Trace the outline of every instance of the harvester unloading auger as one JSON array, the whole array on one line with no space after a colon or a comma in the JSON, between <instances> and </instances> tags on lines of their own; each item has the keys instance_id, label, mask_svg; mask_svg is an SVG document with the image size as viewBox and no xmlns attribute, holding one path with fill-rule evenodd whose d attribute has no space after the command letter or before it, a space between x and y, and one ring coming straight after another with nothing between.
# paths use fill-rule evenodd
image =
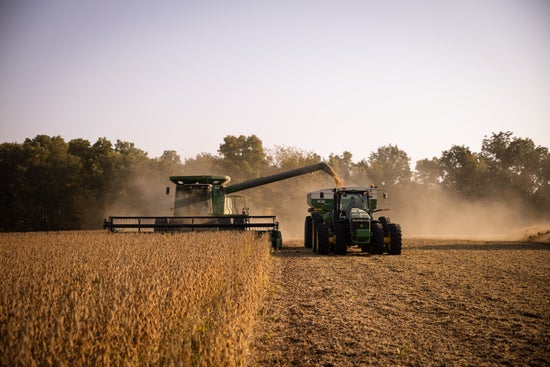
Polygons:
<instances>
[{"instance_id":1,"label":"harvester unloading auger","mask_svg":"<svg viewBox=\"0 0 550 367\"><path fill-rule=\"evenodd\" d=\"M113 232L127 231L138 232L165 232L211 230L253 230L270 233L272 245L276 248L281 248L282 239L275 216L250 216L248 210L245 199L241 196L231 194L248 189L318 171L323 171L335 178L337 185L341 185L338 175L328 164L321 162L316 164L264 177L257 178L228 186L231 177L227 176L200 175L196 176L170 176L170 180L176 185L176 189L174 205L174 216L131 216L112 216L104 220L103 228L108 229ZM169 194L169 187L165 193Z\"/></svg>"}]
</instances>

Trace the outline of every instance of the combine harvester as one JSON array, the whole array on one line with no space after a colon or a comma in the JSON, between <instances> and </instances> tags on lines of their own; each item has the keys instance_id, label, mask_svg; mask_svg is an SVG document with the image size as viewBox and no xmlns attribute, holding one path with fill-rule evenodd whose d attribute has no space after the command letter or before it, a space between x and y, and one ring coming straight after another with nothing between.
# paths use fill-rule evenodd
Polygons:
<instances>
[{"instance_id":1,"label":"combine harvester","mask_svg":"<svg viewBox=\"0 0 550 367\"><path fill-rule=\"evenodd\" d=\"M254 230L263 233L269 233L273 247L280 248L282 244L282 238L278 223L275 216L251 216L244 197L231 194L248 189L318 171L323 171L335 178L337 184L341 185L338 176L328 164L322 162L269 176L262 177L231 185L227 185L230 180L230 176L212 176L208 175L192 176L171 176L170 180L175 184L174 216L112 216L104 220L103 228L115 232L164 232L214 230ZM167 187L166 194L170 193L171 188Z\"/></svg>"}]
</instances>

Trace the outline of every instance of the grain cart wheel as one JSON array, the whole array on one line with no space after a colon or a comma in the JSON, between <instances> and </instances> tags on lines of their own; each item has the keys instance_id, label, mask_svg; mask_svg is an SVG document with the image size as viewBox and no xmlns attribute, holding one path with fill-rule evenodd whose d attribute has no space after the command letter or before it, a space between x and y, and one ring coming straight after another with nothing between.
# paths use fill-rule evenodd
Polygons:
<instances>
[{"instance_id":1,"label":"grain cart wheel","mask_svg":"<svg viewBox=\"0 0 550 367\"><path fill-rule=\"evenodd\" d=\"M318 253L318 228L319 224L323 223L323 221L321 216L318 212L314 212L311 214L312 220L312 250L314 253Z\"/></svg>"},{"instance_id":2,"label":"grain cart wheel","mask_svg":"<svg viewBox=\"0 0 550 367\"><path fill-rule=\"evenodd\" d=\"M327 223L321 222L316 226L317 238L317 246L316 253L322 255L327 255L329 252L329 235Z\"/></svg>"},{"instance_id":3,"label":"grain cart wheel","mask_svg":"<svg viewBox=\"0 0 550 367\"><path fill-rule=\"evenodd\" d=\"M312 237L313 239L312 231L313 229L312 220L311 216L307 216L305 219L304 232L304 246L307 248L312 248Z\"/></svg>"},{"instance_id":4,"label":"grain cart wheel","mask_svg":"<svg viewBox=\"0 0 550 367\"><path fill-rule=\"evenodd\" d=\"M390 223L389 225L388 223L388 229L390 238L390 242L388 252L388 254L393 255L399 255L401 254L402 246L402 237L401 228L399 224Z\"/></svg>"},{"instance_id":5,"label":"grain cart wheel","mask_svg":"<svg viewBox=\"0 0 550 367\"><path fill-rule=\"evenodd\" d=\"M371 225L371 230L372 234L371 241L371 254L383 254L384 250L384 234L383 227L381 223L374 220Z\"/></svg>"},{"instance_id":6,"label":"grain cart wheel","mask_svg":"<svg viewBox=\"0 0 550 367\"><path fill-rule=\"evenodd\" d=\"M335 253L339 255L347 255L347 250L348 244L351 242L350 233L348 226L347 221L336 221L334 230L335 232L336 240L335 249Z\"/></svg>"}]
</instances>

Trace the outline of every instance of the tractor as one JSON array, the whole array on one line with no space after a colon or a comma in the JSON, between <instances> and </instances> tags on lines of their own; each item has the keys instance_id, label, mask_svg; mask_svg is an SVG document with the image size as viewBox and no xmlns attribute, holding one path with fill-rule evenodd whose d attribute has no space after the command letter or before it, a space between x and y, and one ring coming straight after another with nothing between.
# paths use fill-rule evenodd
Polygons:
<instances>
[{"instance_id":1,"label":"tractor","mask_svg":"<svg viewBox=\"0 0 550 367\"><path fill-rule=\"evenodd\" d=\"M346 255L350 246L359 246L361 251L373 254L381 254L400 255L402 248L402 236L400 224L391 223L390 218L382 216L375 218L373 214L390 209L378 208L378 188L373 185L369 187L353 187L347 188L341 187L316 191L307 194L308 211L309 215L305 217L304 234L304 246L312 249L315 253L325 255L331 253ZM382 198L387 199L387 192L382 192Z\"/></svg>"}]
</instances>

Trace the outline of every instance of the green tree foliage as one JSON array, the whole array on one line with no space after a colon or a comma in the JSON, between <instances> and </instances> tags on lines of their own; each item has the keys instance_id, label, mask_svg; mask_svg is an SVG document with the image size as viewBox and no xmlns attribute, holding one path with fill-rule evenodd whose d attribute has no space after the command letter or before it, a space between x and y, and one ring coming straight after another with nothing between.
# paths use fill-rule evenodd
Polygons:
<instances>
[{"instance_id":1,"label":"green tree foliage","mask_svg":"<svg viewBox=\"0 0 550 367\"><path fill-rule=\"evenodd\" d=\"M543 211L548 214L550 205L550 155L547 147L536 146L531 139L514 137L512 133L508 132L493 133L491 137L483 139L481 155L487 165L490 178L489 187L491 192L505 192L525 200L531 201L536 210Z\"/></svg>"},{"instance_id":2,"label":"green tree foliage","mask_svg":"<svg viewBox=\"0 0 550 367\"><path fill-rule=\"evenodd\" d=\"M410 159L407 154L396 146L391 145L379 147L376 152L372 152L369 157L368 161L363 160L359 164L366 172L371 182L389 189L393 187L406 185L410 182L412 175L410 168Z\"/></svg>"},{"instance_id":3,"label":"green tree foliage","mask_svg":"<svg viewBox=\"0 0 550 367\"><path fill-rule=\"evenodd\" d=\"M220 145L218 152L222 158L222 163L223 167L234 176L241 180L247 180L259 176L263 170L267 165L267 161L262 142L256 135L247 136L241 135L238 137L229 135L224 138L224 143Z\"/></svg>"},{"instance_id":4,"label":"green tree foliage","mask_svg":"<svg viewBox=\"0 0 550 367\"><path fill-rule=\"evenodd\" d=\"M417 184L425 186L429 190L438 190L440 186L442 175L441 163L439 159L434 156L431 160L427 159L423 159L416 162L414 180Z\"/></svg>"},{"instance_id":5,"label":"green tree foliage","mask_svg":"<svg viewBox=\"0 0 550 367\"><path fill-rule=\"evenodd\" d=\"M515 190L519 190L532 194L549 183L544 178L545 174L544 170L545 164L549 156L548 149L543 147L536 147L532 140L513 137L511 132L501 132L483 140L481 155L488 166L488 170L494 177L498 179L498 183L511 187Z\"/></svg>"},{"instance_id":6,"label":"green tree foliage","mask_svg":"<svg viewBox=\"0 0 550 367\"><path fill-rule=\"evenodd\" d=\"M217 155L202 153L183 162L174 150L165 151L161 157L153 159L132 143L118 140L114 145L104 137L92 144L84 139L76 139L66 142L59 136L39 135L22 143L0 143L0 231L55 230L90 228L99 228L103 218L109 215L170 215L171 198L163 194L169 175L203 174L230 175L234 183L314 164L322 160L318 154L290 147L278 147L266 153L258 136L226 136L220 146ZM550 155L546 147L536 146L532 140L514 137L511 132L500 132L484 138L480 154L473 152L467 147L455 145L442 152L441 156L417 161L414 174L410 169L410 159L406 153L393 145L383 146L355 164L351 152L345 151L340 155L331 154L327 160L344 180L347 185L367 185L373 183L386 188L399 199L395 202L406 202L413 191L415 197L433 191L456 194L465 199L473 199L502 197L503 193L529 204L532 214L550 218ZM306 208L304 193L324 187L334 187L334 180L323 172L318 172L248 190L245 194L254 214L275 214L300 228Z\"/></svg>"},{"instance_id":7,"label":"green tree foliage","mask_svg":"<svg viewBox=\"0 0 550 367\"><path fill-rule=\"evenodd\" d=\"M486 175L486 166L483 160L478 154L471 152L468 147L455 145L450 149L443 152L442 156L439 160L442 174L442 184L446 190L459 194L465 197L475 197L479 195L484 187Z\"/></svg>"},{"instance_id":8,"label":"green tree foliage","mask_svg":"<svg viewBox=\"0 0 550 367\"><path fill-rule=\"evenodd\" d=\"M222 159L209 153L201 153L192 158L185 159L183 166L185 174L190 175L203 175L207 174L218 175L225 175L228 173L222 167Z\"/></svg>"},{"instance_id":9,"label":"green tree foliage","mask_svg":"<svg viewBox=\"0 0 550 367\"><path fill-rule=\"evenodd\" d=\"M281 171L293 169L317 163L321 161L321 157L317 154L292 147L276 146L274 150L272 150L267 158L272 169Z\"/></svg>"},{"instance_id":10,"label":"green tree foliage","mask_svg":"<svg viewBox=\"0 0 550 367\"><path fill-rule=\"evenodd\" d=\"M352 154L348 151L344 151L341 155L337 155L332 153L330 154L327 162L338 174L344 182L349 182L354 175L355 171L355 167L352 160Z\"/></svg>"}]
</instances>

